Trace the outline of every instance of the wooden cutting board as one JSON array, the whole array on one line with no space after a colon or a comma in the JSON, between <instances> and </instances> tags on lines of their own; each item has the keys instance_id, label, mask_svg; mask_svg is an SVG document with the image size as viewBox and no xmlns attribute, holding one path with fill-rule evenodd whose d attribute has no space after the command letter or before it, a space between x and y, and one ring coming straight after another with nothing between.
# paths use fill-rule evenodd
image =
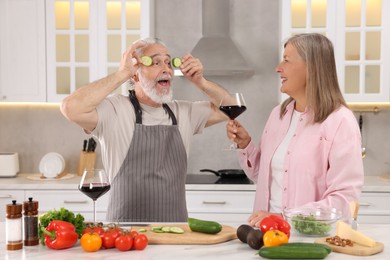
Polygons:
<instances>
[{"instance_id":1,"label":"wooden cutting board","mask_svg":"<svg viewBox=\"0 0 390 260\"><path fill-rule=\"evenodd\" d=\"M353 247L348 246L344 247L332 245L326 242L326 238L322 238L315 240L315 243L321 244L325 244L331 247L333 251L334 252L335 252L352 255L361 256L367 256L376 254L382 252L384 249L384 244L379 242L376 243L376 246L372 247L363 246L359 244L355 243L354 243Z\"/></svg>"},{"instance_id":2,"label":"wooden cutting board","mask_svg":"<svg viewBox=\"0 0 390 260\"><path fill-rule=\"evenodd\" d=\"M236 229L230 226L222 225L222 229L219 233L215 234L208 234L197 232L192 232L187 224L183 224L173 223L174 224L166 223L161 224L154 224L147 226L132 226L132 230L138 231L140 229L146 229L147 231L143 234L147 235L150 244L215 244L224 242L235 239L237 238L236 233ZM152 231L151 227L161 226L178 227L182 228L185 232L183 234L165 233L157 233Z\"/></svg>"}]
</instances>

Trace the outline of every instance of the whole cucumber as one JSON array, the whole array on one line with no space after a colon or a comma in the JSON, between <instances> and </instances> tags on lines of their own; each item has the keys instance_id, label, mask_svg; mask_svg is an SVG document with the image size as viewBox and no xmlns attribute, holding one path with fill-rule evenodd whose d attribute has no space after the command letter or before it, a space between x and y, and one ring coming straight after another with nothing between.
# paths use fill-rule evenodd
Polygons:
<instances>
[{"instance_id":1,"label":"whole cucumber","mask_svg":"<svg viewBox=\"0 0 390 260\"><path fill-rule=\"evenodd\" d=\"M323 244L319 244L303 242L291 242L289 243L283 244L283 246L292 247L296 246L298 247L307 246L317 248L323 248L327 250L330 254L332 251L331 247L327 245Z\"/></svg>"},{"instance_id":2,"label":"whole cucumber","mask_svg":"<svg viewBox=\"0 0 390 260\"><path fill-rule=\"evenodd\" d=\"M203 220L192 218L188 218L187 222L191 230L195 232L198 232L210 234L214 234L219 233L222 229L221 223L220 225L219 223L212 221Z\"/></svg>"},{"instance_id":3,"label":"whole cucumber","mask_svg":"<svg viewBox=\"0 0 390 260\"><path fill-rule=\"evenodd\" d=\"M259 255L264 258L273 259L323 259L328 256L329 253L327 249L323 247L314 246L310 245L292 246L286 246L282 245L280 246L262 247L259 251Z\"/></svg>"}]
</instances>

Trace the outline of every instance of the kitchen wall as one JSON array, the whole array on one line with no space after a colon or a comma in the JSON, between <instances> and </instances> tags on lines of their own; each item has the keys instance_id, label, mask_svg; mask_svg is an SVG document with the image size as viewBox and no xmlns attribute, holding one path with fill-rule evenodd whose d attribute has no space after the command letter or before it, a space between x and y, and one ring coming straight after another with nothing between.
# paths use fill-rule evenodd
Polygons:
<instances>
[{"instance_id":1,"label":"kitchen wall","mask_svg":"<svg viewBox=\"0 0 390 260\"><path fill-rule=\"evenodd\" d=\"M244 5L241 0L231 0L231 36L250 65L255 70L255 74L248 78L222 77L207 78L220 84L230 91L239 91L244 93L248 110L238 118L247 128L252 135L253 139L257 142L270 111L279 101L279 88L280 82L274 69L279 61L279 52L281 44L279 37L279 1L253 0L246 0ZM21 172L38 172L39 161L47 152L57 152L63 155L66 161L68 172L76 172L78 161L83 139L89 138L79 127L65 119L60 112L58 105L12 105L0 103L0 152L17 151L20 155ZM155 2L156 9L155 34L169 46L173 56L179 56L191 51L202 35L201 9L202 5L200 0L159 0ZM225 129L225 123L204 130L203 134L194 137L189 158L188 173L198 173L201 168L219 169L239 168L235 153L221 150L228 144ZM368 152L364 161L366 175L378 175L390 173L390 141L387 137L390 132L390 109L375 113L364 113L364 122L363 139ZM173 84L174 94L177 99L202 100L207 98L182 77L176 77ZM100 147L98 146L97 155L100 159ZM230 55L226 54L227 62ZM99 167L102 162L98 161Z\"/></svg>"}]
</instances>

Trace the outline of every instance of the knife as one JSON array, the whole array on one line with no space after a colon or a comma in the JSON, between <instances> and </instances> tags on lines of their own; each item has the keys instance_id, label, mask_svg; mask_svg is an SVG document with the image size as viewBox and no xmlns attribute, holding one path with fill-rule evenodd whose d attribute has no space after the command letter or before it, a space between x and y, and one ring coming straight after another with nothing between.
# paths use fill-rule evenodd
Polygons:
<instances>
[{"instance_id":1,"label":"knife","mask_svg":"<svg viewBox=\"0 0 390 260\"><path fill-rule=\"evenodd\" d=\"M86 150L88 140L87 142L86 138L83 142L83 150L81 150L85 152Z\"/></svg>"}]
</instances>

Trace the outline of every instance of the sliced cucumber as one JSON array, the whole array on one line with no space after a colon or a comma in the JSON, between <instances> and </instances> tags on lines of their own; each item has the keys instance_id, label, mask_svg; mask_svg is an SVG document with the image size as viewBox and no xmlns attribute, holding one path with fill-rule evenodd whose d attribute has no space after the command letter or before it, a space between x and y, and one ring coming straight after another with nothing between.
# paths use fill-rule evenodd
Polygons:
<instances>
[{"instance_id":1,"label":"sliced cucumber","mask_svg":"<svg viewBox=\"0 0 390 260\"><path fill-rule=\"evenodd\" d=\"M183 229L179 227L163 226L154 226L156 227L152 227L151 230L156 233L168 233L183 234L184 232L184 230Z\"/></svg>"},{"instance_id":2,"label":"sliced cucumber","mask_svg":"<svg viewBox=\"0 0 390 260\"><path fill-rule=\"evenodd\" d=\"M172 233L179 234L183 234L184 232L184 230L182 228L178 227L170 227L170 232Z\"/></svg>"},{"instance_id":3,"label":"sliced cucumber","mask_svg":"<svg viewBox=\"0 0 390 260\"><path fill-rule=\"evenodd\" d=\"M182 62L180 58L176 57L172 59L172 66L176 68L179 68L181 66Z\"/></svg>"},{"instance_id":4,"label":"sliced cucumber","mask_svg":"<svg viewBox=\"0 0 390 260\"><path fill-rule=\"evenodd\" d=\"M152 58L148 56L142 56L141 59L142 64L145 66L151 66L153 62Z\"/></svg>"}]
</instances>

